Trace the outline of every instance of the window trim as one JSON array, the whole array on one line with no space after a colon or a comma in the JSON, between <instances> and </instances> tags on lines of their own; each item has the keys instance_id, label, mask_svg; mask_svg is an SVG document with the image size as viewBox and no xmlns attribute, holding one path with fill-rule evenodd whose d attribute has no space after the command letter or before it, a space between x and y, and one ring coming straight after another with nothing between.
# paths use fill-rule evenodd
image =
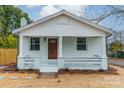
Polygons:
<instances>
[{"instance_id":1,"label":"window trim","mask_svg":"<svg viewBox=\"0 0 124 93\"><path fill-rule=\"evenodd\" d=\"M29 50L32 51L40 51L40 37L30 37L30 43ZM39 50L31 50L31 39L34 38L39 38ZM34 45L36 44L34 43L33 43ZM37 42L37 44L38 44L38 43Z\"/></svg>"},{"instance_id":2,"label":"window trim","mask_svg":"<svg viewBox=\"0 0 124 93\"><path fill-rule=\"evenodd\" d=\"M76 42L76 50L78 51L88 51L88 42L87 37L77 37ZM86 49L84 50L78 50L77 47L77 45L80 43L77 42L78 38L85 38L86 40ZM84 44L84 43L83 42L83 44Z\"/></svg>"}]
</instances>

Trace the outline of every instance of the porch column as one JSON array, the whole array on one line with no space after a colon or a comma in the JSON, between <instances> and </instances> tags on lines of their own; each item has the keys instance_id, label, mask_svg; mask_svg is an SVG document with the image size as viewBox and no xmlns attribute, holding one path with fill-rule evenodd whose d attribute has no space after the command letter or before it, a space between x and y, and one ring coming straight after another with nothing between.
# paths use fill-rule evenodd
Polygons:
<instances>
[{"instance_id":1,"label":"porch column","mask_svg":"<svg viewBox=\"0 0 124 93\"><path fill-rule=\"evenodd\" d=\"M59 36L59 51L58 55L59 61L59 67L61 68L63 66L62 63L62 56L63 58L62 51L62 36Z\"/></svg>"},{"instance_id":2,"label":"porch column","mask_svg":"<svg viewBox=\"0 0 124 93\"><path fill-rule=\"evenodd\" d=\"M103 70L107 70L108 68L107 61L106 48L106 38L104 37L102 37L102 58L103 56L102 63L102 68Z\"/></svg>"},{"instance_id":3,"label":"porch column","mask_svg":"<svg viewBox=\"0 0 124 93\"><path fill-rule=\"evenodd\" d=\"M23 36L19 36L19 57L22 57L23 55L23 50L24 52L23 48L23 44L24 38Z\"/></svg>"},{"instance_id":4,"label":"porch column","mask_svg":"<svg viewBox=\"0 0 124 93\"><path fill-rule=\"evenodd\" d=\"M106 38L104 37L102 37L102 41L103 45L102 43L103 49L102 47L103 51L102 49L103 57L106 57Z\"/></svg>"},{"instance_id":5,"label":"porch column","mask_svg":"<svg viewBox=\"0 0 124 93\"><path fill-rule=\"evenodd\" d=\"M60 59L62 56L62 36L59 36L59 55L58 55Z\"/></svg>"}]
</instances>

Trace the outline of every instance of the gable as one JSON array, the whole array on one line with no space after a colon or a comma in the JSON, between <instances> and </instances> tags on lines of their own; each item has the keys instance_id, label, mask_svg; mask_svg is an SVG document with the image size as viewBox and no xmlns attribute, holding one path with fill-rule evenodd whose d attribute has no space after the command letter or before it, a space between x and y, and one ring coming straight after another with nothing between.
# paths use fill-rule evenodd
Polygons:
<instances>
[{"instance_id":1,"label":"gable","mask_svg":"<svg viewBox=\"0 0 124 93\"><path fill-rule=\"evenodd\" d=\"M65 15L80 22L84 24L88 24L87 25L97 29L98 30L107 34L105 35L108 36L112 34L112 32L105 28L97 25L84 19L82 19L79 17L75 15L74 15L71 13L64 10L61 11L51 15L39 20L25 26L19 28L15 30L13 30L13 33L17 35L21 32L25 31L26 30L36 26L40 24L41 23L45 23L45 22L50 20L56 17L61 15ZM57 21L61 23L59 24L67 24L67 20L64 18L65 19L61 18ZM62 21L65 23L60 22Z\"/></svg>"},{"instance_id":2,"label":"gable","mask_svg":"<svg viewBox=\"0 0 124 93\"><path fill-rule=\"evenodd\" d=\"M100 30L92 26L90 26L87 24L81 22L73 18L72 18L69 16L62 14L60 15L55 17L44 22L38 24L27 29L25 29L19 33L23 34L21 35L30 36L106 36L106 33L104 31L100 31Z\"/></svg>"},{"instance_id":3,"label":"gable","mask_svg":"<svg viewBox=\"0 0 124 93\"><path fill-rule=\"evenodd\" d=\"M69 24L69 18L66 16L59 16L57 19L57 24L64 25Z\"/></svg>"}]
</instances>

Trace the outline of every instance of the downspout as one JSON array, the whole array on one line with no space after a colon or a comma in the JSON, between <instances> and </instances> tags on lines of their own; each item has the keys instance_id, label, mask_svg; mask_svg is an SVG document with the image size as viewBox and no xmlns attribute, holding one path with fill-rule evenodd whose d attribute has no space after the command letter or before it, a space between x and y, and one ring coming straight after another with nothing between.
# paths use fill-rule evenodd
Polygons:
<instances>
[{"instance_id":1,"label":"downspout","mask_svg":"<svg viewBox=\"0 0 124 93\"><path fill-rule=\"evenodd\" d=\"M106 36L106 40L105 38L106 44L106 53L108 56L108 50L107 52L108 48L107 43L107 38L109 37L113 34L109 34L111 35Z\"/></svg>"}]
</instances>

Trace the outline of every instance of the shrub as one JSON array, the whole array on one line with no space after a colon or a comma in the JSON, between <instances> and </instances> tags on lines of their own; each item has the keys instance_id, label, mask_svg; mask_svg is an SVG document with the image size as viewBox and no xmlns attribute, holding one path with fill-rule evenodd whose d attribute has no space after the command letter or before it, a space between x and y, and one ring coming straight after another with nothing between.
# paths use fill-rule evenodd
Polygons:
<instances>
[{"instance_id":1,"label":"shrub","mask_svg":"<svg viewBox=\"0 0 124 93\"><path fill-rule=\"evenodd\" d=\"M4 37L0 37L0 48L17 48L17 41L16 37L15 37L11 34L7 35L9 36Z\"/></svg>"}]
</instances>

